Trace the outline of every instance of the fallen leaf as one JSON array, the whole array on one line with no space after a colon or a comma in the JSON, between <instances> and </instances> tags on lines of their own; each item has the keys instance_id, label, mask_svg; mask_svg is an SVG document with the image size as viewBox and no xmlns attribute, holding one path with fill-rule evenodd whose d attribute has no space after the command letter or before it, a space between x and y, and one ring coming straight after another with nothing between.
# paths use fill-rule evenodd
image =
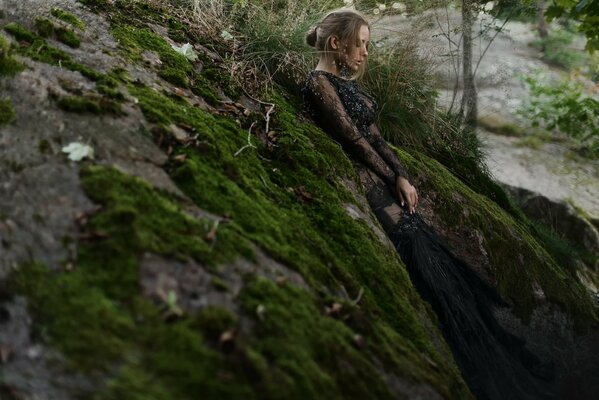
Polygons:
<instances>
[{"instance_id":1,"label":"fallen leaf","mask_svg":"<svg viewBox=\"0 0 599 400\"><path fill-rule=\"evenodd\" d=\"M0 362L3 364L7 363L12 355L13 351L12 347L8 345L2 344L4 345L0 345Z\"/></svg>"},{"instance_id":2,"label":"fallen leaf","mask_svg":"<svg viewBox=\"0 0 599 400\"><path fill-rule=\"evenodd\" d=\"M336 302L334 303L333 303L331 307L325 307L325 313L330 316L338 315L342 308L342 304Z\"/></svg>"},{"instance_id":3,"label":"fallen leaf","mask_svg":"<svg viewBox=\"0 0 599 400\"><path fill-rule=\"evenodd\" d=\"M73 142L68 145L62 148L62 152L67 153L70 160L78 162L85 158L94 159L94 151L92 147L88 145L77 142Z\"/></svg>"},{"instance_id":4,"label":"fallen leaf","mask_svg":"<svg viewBox=\"0 0 599 400\"><path fill-rule=\"evenodd\" d=\"M365 341L362 335L358 334L356 334L353 336L353 340L357 347L361 348L364 347Z\"/></svg>"},{"instance_id":5,"label":"fallen leaf","mask_svg":"<svg viewBox=\"0 0 599 400\"><path fill-rule=\"evenodd\" d=\"M223 30L221 33L221 37L226 40L233 40L234 38L235 37L228 32L229 31Z\"/></svg>"},{"instance_id":6,"label":"fallen leaf","mask_svg":"<svg viewBox=\"0 0 599 400\"><path fill-rule=\"evenodd\" d=\"M266 309L264 305L261 304L257 306L256 310L256 314L261 321L264 321Z\"/></svg>"},{"instance_id":7,"label":"fallen leaf","mask_svg":"<svg viewBox=\"0 0 599 400\"><path fill-rule=\"evenodd\" d=\"M312 195L308 192L307 192L303 186L301 186L296 189L295 190L296 194L300 196L300 199L306 202L309 202L313 200Z\"/></svg>"},{"instance_id":8,"label":"fallen leaf","mask_svg":"<svg viewBox=\"0 0 599 400\"><path fill-rule=\"evenodd\" d=\"M234 349L235 344L234 339L235 341L236 334L235 330L227 330L220 335L219 341L219 345L225 352L229 352Z\"/></svg>"},{"instance_id":9,"label":"fallen leaf","mask_svg":"<svg viewBox=\"0 0 599 400\"><path fill-rule=\"evenodd\" d=\"M182 89L176 87L173 89L173 93L178 96L181 97L187 97L187 92Z\"/></svg>"},{"instance_id":10,"label":"fallen leaf","mask_svg":"<svg viewBox=\"0 0 599 400\"><path fill-rule=\"evenodd\" d=\"M276 284L280 287L282 287L286 285L288 281L288 278L285 276L277 276L276 281L275 279Z\"/></svg>"},{"instance_id":11,"label":"fallen leaf","mask_svg":"<svg viewBox=\"0 0 599 400\"><path fill-rule=\"evenodd\" d=\"M187 58L188 60L193 62L197 60L197 54L193 49L193 48L190 43L186 43L180 47L178 47L174 45L171 46L174 50L180 54L181 54Z\"/></svg>"},{"instance_id":12,"label":"fallen leaf","mask_svg":"<svg viewBox=\"0 0 599 400\"><path fill-rule=\"evenodd\" d=\"M206 234L204 238L206 241L213 242L216 238L219 222L220 221L216 220L213 225L210 231Z\"/></svg>"},{"instance_id":13,"label":"fallen leaf","mask_svg":"<svg viewBox=\"0 0 599 400\"><path fill-rule=\"evenodd\" d=\"M186 160L187 156L186 154L180 154L176 156L175 155L174 160L178 163L182 163Z\"/></svg>"}]
</instances>

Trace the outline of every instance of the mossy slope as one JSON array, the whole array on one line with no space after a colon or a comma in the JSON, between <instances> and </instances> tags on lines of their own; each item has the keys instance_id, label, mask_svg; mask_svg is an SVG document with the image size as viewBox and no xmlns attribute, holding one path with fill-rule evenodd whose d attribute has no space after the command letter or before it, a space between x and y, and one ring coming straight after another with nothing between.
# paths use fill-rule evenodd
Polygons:
<instances>
[{"instance_id":1,"label":"mossy slope","mask_svg":"<svg viewBox=\"0 0 599 400\"><path fill-rule=\"evenodd\" d=\"M343 204L356 201L339 178L357 179L343 151L318 128L297 118L298 102L278 89L258 95L276 104L270 127L277 137L267 144L250 135L251 146L245 148L252 122L263 123L255 113L235 119L205 112L171 90L158 91L115 74L108 76L81 65L20 26L14 25L4 29L25 42L18 52L36 60L77 70L111 91L125 87L154 128L156 142L172 156L165 170L196 206L223 219L215 233L213 220L193 218L184 212L181 200L155 189L142 180L108 167L89 166L81 170L82 186L90 198L103 207L83 225L77 258L61 269L30 263L15 272L7 286L11 293L27 296L39 338L62 351L75 370L109 376L92 397L99 399L193 399L201 393L203 398L356 398L393 398L410 392L393 392L389 380L430 387L446 399L471 397L443 343L432 345L438 330L424 328L436 320L414 290L403 265L394 250L379 242L366 223L350 218ZM492 202L470 190L437 163L423 156L400 153L412 173L420 172L429 177L419 190L440 193L438 212L445 224L469 224L482 230L502 294L510 298L524 317L533 308L532 281L540 284L549 299L583 322L594 315L581 287L555 264L529 233ZM176 260L193 259L215 278L224 278L223 267L240 258L252 261L256 245L274 259L300 273L309 289L273 282L256 274L243 275L243 286L235 300L236 310L211 306L173 318L164 318L177 304L176 292L159 302L142 296L139 286L141 257L146 251ZM106 2L86 0L85 4L98 6L95 11L111 13L113 34L119 38L124 59L141 64L143 51L155 52L162 60L156 74L167 82L208 97L216 86L231 85L226 77L198 72L147 24L167 25L172 36L184 40L193 38L164 11L139 2L122 8L106 6ZM169 133L174 125L186 127L193 139L184 143ZM518 268L508 268L515 248L523 261ZM467 220L455 219L467 209ZM219 70L204 59L209 71Z\"/></svg>"}]
</instances>

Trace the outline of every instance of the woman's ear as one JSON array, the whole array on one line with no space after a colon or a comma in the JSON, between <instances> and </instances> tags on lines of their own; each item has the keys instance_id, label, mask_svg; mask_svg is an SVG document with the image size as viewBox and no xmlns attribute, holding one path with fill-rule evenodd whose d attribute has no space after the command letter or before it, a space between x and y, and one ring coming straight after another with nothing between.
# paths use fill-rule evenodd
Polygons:
<instances>
[{"instance_id":1,"label":"woman's ear","mask_svg":"<svg viewBox=\"0 0 599 400\"><path fill-rule=\"evenodd\" d=\"M339 40L337 36L333 35L330 38L330 44L332 49L337 50L339 47Z\"/></svg>"}]
</instances>

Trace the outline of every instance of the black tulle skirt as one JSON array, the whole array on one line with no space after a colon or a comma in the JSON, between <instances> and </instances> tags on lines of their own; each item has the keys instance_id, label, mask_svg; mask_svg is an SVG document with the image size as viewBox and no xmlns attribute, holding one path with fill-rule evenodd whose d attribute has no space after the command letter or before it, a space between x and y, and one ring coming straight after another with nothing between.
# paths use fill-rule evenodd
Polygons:
<instances>
[{"instance_id":1,"label":"black tulle skirt","mask_svg":"<svg viewBox=\"0 0 599 400\"><path fill-rule=\"evenodd\" d=\"M430 303L438 316L443 334L451 349L466 382L477 399L490 400L553 399L551 392L552 371L551 364L541 363L537 357L526 348L523 340L505 330L494 317L493 308L507 306L494 289L477 275L467 264L456 257L445 247L417 213L411 215L404 211L400 221L387 232L408 269L412 282L424 300Z\"/></svg>"}]
</instances>

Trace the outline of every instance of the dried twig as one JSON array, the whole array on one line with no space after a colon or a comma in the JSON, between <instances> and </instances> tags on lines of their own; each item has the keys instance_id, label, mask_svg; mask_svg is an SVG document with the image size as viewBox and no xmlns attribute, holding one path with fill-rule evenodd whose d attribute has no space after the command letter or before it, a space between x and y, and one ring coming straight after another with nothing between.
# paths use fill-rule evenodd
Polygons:
<instances>
[{"instance_id":1,"label":"dried twig","mask_svg":"<svg viewBox=\"0 0 599 400\"><path fill-rule=\"evenodd\" d=\"M243 150L249 147L253 148L257 148L251 143L251 131L256 122L252 122L252 123L248 131L248 139L247 137L248 144L243 146L234 154L235 157L239 155Z\"/></svg>"}]
</instances>

